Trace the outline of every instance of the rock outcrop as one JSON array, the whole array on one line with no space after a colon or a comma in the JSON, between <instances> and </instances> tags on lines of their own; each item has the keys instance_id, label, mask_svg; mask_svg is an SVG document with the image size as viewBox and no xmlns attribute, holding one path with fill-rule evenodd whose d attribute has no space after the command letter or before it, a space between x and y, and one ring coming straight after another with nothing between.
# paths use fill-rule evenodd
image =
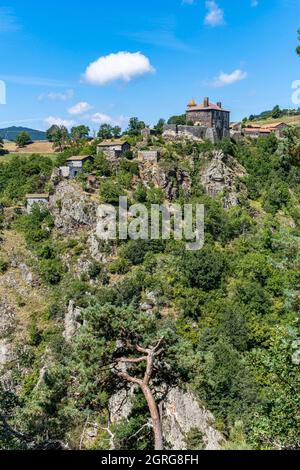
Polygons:
<instances>
[{"instance_id":1,"label":"rock outcrop","mask_svg":"<svg viewBox=\"0 0 300 470\"><path fill-rule=\"evenodd\" d=\"M202 407L194 395L190 392L185 392L178 388L174 388L168 394L162 405L162 421L164 437L171 450L188 450L187 437L191 431L196 430L202 438L202 443L199 441L200 447L206 450L219 450L224 440L222 434L213 427L215 421L213 416L209 411Z\"/></svg>"},{"instance_id":2,"label":"rock outcrop","mask_svg":"<svg viewBox=\"0 0 300 470\"><path fill-rule=\"evenodd\" d=\"M11 356L11 351L10 346L7 340L3 339L0 339L0 369L6 365L10 360Z\"/></svg>"},{"instance_id":3,"label":"rock outcrop","mask_svg":"<svg viewBox=\"0 0 300 470\"><path fill-rule=\"evenodd\" d=\"M190 175L185 171L179 168L172 168L166 169L162 164L153 162L145 162L139 164L140 173L140 177L144 184L148 186L153 184L155 186L161 189L165 192L166 198L170 201L176 199L179 195L180 188L182 188L184 192L189 193L191 192L192 181Z\"/></svg>"},{"instance_id":4,"label":"rock outcrop","mask_svg":"<svg viewBox=\"0 0 300 470\"><path fill-rule=\"evenodd\" d=\"M203 449L208 450L219 450L225 441L223 435L215 429L214 424L215 420L212 414L201 405L194 394L189 391L184 391L177 387L171 389L159 405L162 421L164 440L167 448L171 450L188 450L188 437L190 432L196 431L199 436L199 450ZM110 423L115 424L120 422L124 419L128 419L132 411L134 394L137 387L131 387L130 390L121 390L111 397L109 404Z\"/></svg>"},{"instance_id":5,"label":"rock outcrop","mask_svg":"<svg viewBox=\"0 0 300 470\"><path fill-rule=\"evenodd\" d=\"M201 184L209 195L213 197L222 192L224 193L224 206L227 208L239 204L239 198L238 193L244 189L239 179L247 175L246 171L232 156L227 156L221 151L215 151L209 163L205 165L201 172L200 177Z\"/></svg>"},{"instance_id":6,"label":"rock outcrop","mask_svg":"<svg viewBox=\"0 0 300 470\"><path fill-rule=\"evenodd\" d=\"M56 187L55 193L50 197L49 208L54 217L56 228L63 234L72 234L76 230L83 228L91 228L95 226L96 222L96 218L97 204L92 202L89 196L83 192L78 184L68 181L61 181Z\"/></svg>"},{"instance_id":7,"label":"rock outcrop","mask_svg":"<svg viewBox=\"0 0 300 470\"><path fill-rule=\"evenodd\" d=\"M16 317L14 308L11 306L6 298L2 298L0 301L0 370L11 360L12 354L12 350L11 345L9 339L10 335L15 331L16 325Z\"/></svg>"},{"instance_id":8,"label":"rock outcrop","mask_svg":"<svg viewBox=\"0 0 300 470\"><path fill-rule=\"evenodd\" d=\"M82 325L81 314L81 309L77 308L74 302L70 301L69 303L68 310L65 316L64 329L64 333L63 335L66 341L67 342L71 342L74 337Z\"/></svg>"},{"instance_id":9,"label":"rock outcrop","mask_svg":"<svg viewBox=\"0 0 300 470\"><path fill-rule=\"evenodd\" d=\"M133 385L129 390L123 389L118 392L111 397L109 403L109 410L110 422L113 424L121 422L123 419L127 419L130 415L132 411L133 407L133 403L134 395L136 389Z\"/></svg>"}]
</instances>

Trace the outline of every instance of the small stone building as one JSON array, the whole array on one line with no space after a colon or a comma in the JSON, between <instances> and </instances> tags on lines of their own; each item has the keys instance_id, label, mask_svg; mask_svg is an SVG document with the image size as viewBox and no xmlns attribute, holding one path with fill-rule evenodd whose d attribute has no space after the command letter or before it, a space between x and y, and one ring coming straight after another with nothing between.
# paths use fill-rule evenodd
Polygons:
<instances>
[{"instance_id":1,"label":"small stone building","mask_svg":"<svg viewBox=\"0 0 300 470\"><path fill-rule=\"evenodd\" d=\"M259 137L260 133L260 127L247 127L242 129L242 132L245 137L250 137L255 138Z\"/></svg>"},{"instance_id":2,"label":"small stone building","mask_svg":"<svg viewBox=\"0 0 300 470\"><path fill-rule=\"evenodd\" d=\"M154 129L149 128L145 128L141 130L141 135L144 137L148 137L157 135L157 131Z\"/></svg>"},{"instance_id":3,"label":"small stone building","mask_svg":"<svg viewBox=\"0 0 300 470\"><path fill-rule=\"evenodd\" d=\"M242 128L242 132L245 137L249 137L256 138L260 136L267 136L271 134L275 134L277 138L282 138L284 134L284 132L289 126L283 122L279 122L279 123L272 124L268 124L263 126L250 126L243 129Z\"/></svg>"},{"instance_id":4,"label":"small stone building","mask_svg":"<svg viewBox=\"0 0 300 470\"><path fill-rule=\"evenodd\" d=\"M280 123L270 124L266 125L261 127L261 133L266 133L266 131L270 131L268 132L273 133L279 138L283 137L284 133L285 130L289 127L286 123L282 122L278 122Z\"/></svg>"},{"instance_id":5,"label":"small stone building","mask_svg":"<svg viewBox=\"0 0 300 470\"><path fill-rule=\"evenodd\" d=\"M204 98L203 103L198 105L195 100L191 100L188 105L186 113L186 118L187 124L191 123L191 124L208 128L214 129L216 132L218 140L222 140L224 138L230 137L230 111L226 110L222 108L222 104L219 102L216 104L210 102L208 98Z\"/></svg>"},{"instance_id":6,"label":"small stone building","mask_svg":"<svg viewBox=\"0 0 300 470\"><path fill-rule=\"evenodd\" d=\"M119 139L120 140L106 140L97 145L97 151L98 153L103 152L107 157L112 158L117 158L122 156L126 151L130 151L131 147L129 143L127 141L123 141Z\"/></svg>"},{"instance_id":7,"label":"small stone building","mask_svg":"<svg viewBox=\"0 0 300 470\"><path fill-rule=\"evenodd\" d=\"M34 206L37 205L41 207L47 208L48 207L49 199L49 194L29 194L25 196L27 201L26 209L28 214L30 214L31 213Z\"/></svg>"},{"instance_id":8,"label":"small stone building","mask_svg":"<svg viewBox=\"0 0 300 470\"><path fill-rule=\"evenodd\" d=\"M83 167L86 162L91 162L92 164L93 160L94 160L92 156L87 155L85 156L74 156L67 159L67 165L69 168L69 178L72 179L76 178L78 174L82 173L83 171Z\"/></svg>"}]
</instances>

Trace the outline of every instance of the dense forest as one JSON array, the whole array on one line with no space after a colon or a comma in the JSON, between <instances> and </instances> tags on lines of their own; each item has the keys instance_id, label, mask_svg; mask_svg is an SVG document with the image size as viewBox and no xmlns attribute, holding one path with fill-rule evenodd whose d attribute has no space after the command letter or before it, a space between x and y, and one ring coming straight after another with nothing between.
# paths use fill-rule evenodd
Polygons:
<instances>
[{"instance_id":1,"label":"dense forest","mask_svg":"<svg viewBox=\"0 0 300 470\"><path fill-rule=\"evenodd\" d=\"M116 372L115 364L123 357L140 357L134 349L154 347L160 340L164 344L154 360L150 386L157 404L162 400L163 390L176 387L190 391L214 417L214 428L223 435L223 449L299 449L300 424L299 323L300 291L300 128L290 128L283 139L277 140L274 135L242 142L224 141L218 145L190 141L166 142L159 136L146 139L132 135L128 138L134 150L114 165L103 154L95 155L96 144L80 138L56 157L57 162L43 156L17 157L0 164L0 292L0 337L2 349L9 344L8 358L0 363L0 449L88 448L93 449L152 449L154 445L148 406L141 389L134 388L129 415L115 422L109 422L109 402L117 392L131 387L122 374ZM97 253L91 254L91 230L86 219L91 203L118 204L119 195L127 195L132 203L161 204L169 197L159 185L145 180L135 156L137 149L151 149L160 147L161 151L160 168L174 184L174 170L189 176L190 185L187 191L179 184L172 196L172 202L205 205L205 245L201 251L187 253L184 241L169 240L159 241L131 240L99 243ZM245 169L245 176L238 177L234 183L239 202L229 207L224 204L226 191L211 198L201 183L202 166L212 161L215 150L223 151L225 165L231 159ZM72 184L76 206L80 203L86 205L80 223L68 226L64 219L66 199L60 182L51 177L54 168L64 163L68 155L95 154L94 164L87 163L83 172ZM22 210L26 193L49 192L54 201L49 210L36 206L29 215ZM66 336L66 316L72 305L81 316L71 340ZM186 449L203 449L203 436L199 429L193 428L186 436ZM143 362L136 361L131 367L133 374L141 378L145 371ZM84 433L92 422L96 431L91 439L86 439ZM91 190L87 183L87 176L94 174L96 182ZM170 446L166 435L164 446Z\"/></svg>"}]
</instances>

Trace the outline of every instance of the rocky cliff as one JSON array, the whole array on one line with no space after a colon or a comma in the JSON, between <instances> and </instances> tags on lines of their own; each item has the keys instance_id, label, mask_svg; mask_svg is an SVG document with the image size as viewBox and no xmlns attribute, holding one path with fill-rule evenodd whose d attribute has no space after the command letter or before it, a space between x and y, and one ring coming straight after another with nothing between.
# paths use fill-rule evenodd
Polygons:
<instances>
[{"instance_id":1,"label":"rocky cliff","mask_svg":"<svg viewBox=\"0 0 300 470\"><path fill-rule=\"evenodd\" d=\"M195 396L191 391L185 391L177 387L169 390L164 399L159 403L159 407L161 415L164 439L166 448L173 450L186 450L190 449L188 440L191 433L197 436L199 450L220 450L225 441L224 436L214 427L215 420L212 414L201 405ZM109 403L110 419L111 424L115 424L120 422L129 418L132 411L133 399L136 388L132 387L129 391L123 390L112 396Z\"/></svg>"},{"instance_id":2,"label":"rocky cliff","mask_svg":"<svg viewBox=\"0 0 300 470\"><path fill-rule=\"evenodd\" d=\"M92 228L96 222L96 218L97 204L93 203L89 195L83 192L79 184L65 180L57 185L54 193L50 198L49 208L54 217L55 223L55 227L63 234L69 234L82 228Z\"/></svg>"},{"instance_id":3,"label":"rocky cliff","mask_svg":"<svg viewBox=\"0 0 300 470\"><path fill-rule=\"evenodd\" d=\"M225 207L229 207L233 205L237 205L239 202L239 195L245 188L240 179L247 175L246 171L233 157L225 155L222 151L214 151L211 157L205 164L200 173L200 181L205 190L211 197L215 197L220 193L224 193L224 203Z\"/></svg>"}]
</instances>

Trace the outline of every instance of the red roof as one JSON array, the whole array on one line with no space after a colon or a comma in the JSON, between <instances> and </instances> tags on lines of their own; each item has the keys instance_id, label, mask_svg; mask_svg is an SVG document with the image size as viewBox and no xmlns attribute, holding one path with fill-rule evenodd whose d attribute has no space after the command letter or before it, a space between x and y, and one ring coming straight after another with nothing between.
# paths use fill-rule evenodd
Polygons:
<instances>
[{"instance_id":1,"label":"red roof","mask_svg":"<svg viewBox=\"0 0 300 470\"><path fill-rule=\"evenodd\" d=\"M262 126L262 129L275 129L281 126L285 126L288 127L286 123L282 122L277 122L279 123L270 124Z\"/></svg>"},{"instance_id":2,"label":"red roof","mask_svg":"<svg viewBox=\"0 0 300 470\"><path fill-rule=\"evenodd\" d=\"M204 111L215 110L219 111L230 112L226 110L214 103L209 103L209 106L204 106L204 104L202 104L194 106L189 106L187 111Z\"/></svg>"}]
</instances>

